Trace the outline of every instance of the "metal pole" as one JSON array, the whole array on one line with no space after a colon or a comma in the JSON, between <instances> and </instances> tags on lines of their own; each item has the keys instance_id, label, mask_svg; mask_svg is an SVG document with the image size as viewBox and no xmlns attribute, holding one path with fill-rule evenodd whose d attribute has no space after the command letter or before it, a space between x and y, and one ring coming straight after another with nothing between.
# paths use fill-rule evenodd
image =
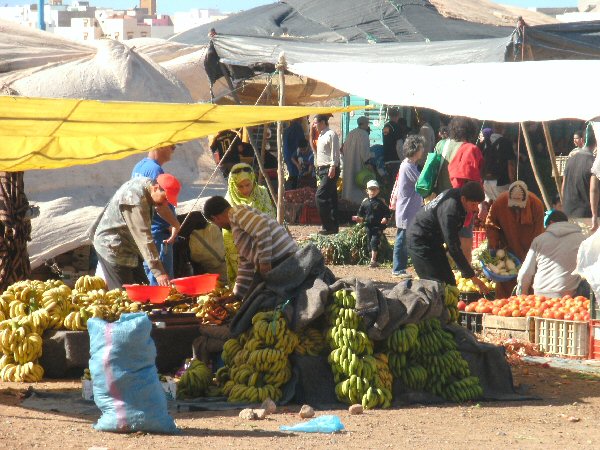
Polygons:
<instances>
[{"instance_id":1,"label":"metal pole","mask_svg":"<svg viewBox=\"0 0 600 450\"><path fill-rule=\"evenodd\" d=\"M277 121L277 146L278 174L277 210L277 220L281 225L284 220L283 197L284 193L283 148L283 121ZM279 59L276 67L279 73L279 107L284 105L285 78L286 62L284 53L280 52Z\"/></svg>"},{"instance_id":2,"label":"metal pole","mask_svg":"<svg viewBox=\"0 0 600 450\"><path fill-rule=\"evenodd\" d=\"M45 13L44 8L44 0L38 0L38 28L43 31L47 30L46 29L45 19L44 14Z\"/></svg>"},{"instance_id":3,"label":"metal pole","mask_svg":"<svg viewBox=\"0 0 600 450\"><path fill-rule=\"evenodd\" d=\"M556 162L556 157L554 148L549 127L547 122L542 122L542 124L552 165L553 175L556 184L558 195L562 203L561 175L560 176Z\"/></svg>"},{"instance_id":4,"label":"metal pole","mask_svg":"<svg viewBox=\"0 0 600 450\"><path fill-rule=\"evenodd\" d=\"M546 209L550 209L551 205L540 175L535 160L528 131L524 122L520 123L526 145L527 150L534 175L537 183L540 189Z\"/></svg>"}]
</instances>

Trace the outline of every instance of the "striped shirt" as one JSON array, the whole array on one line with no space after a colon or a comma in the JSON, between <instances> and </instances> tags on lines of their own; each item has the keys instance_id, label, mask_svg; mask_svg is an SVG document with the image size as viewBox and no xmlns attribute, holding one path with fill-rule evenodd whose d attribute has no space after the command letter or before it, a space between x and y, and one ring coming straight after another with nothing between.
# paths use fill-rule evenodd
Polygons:
<instances>
[{"instance_id":1,"label":"striped shirt","mask_svg":"<svg viewBox=\"0 0 600 450\"><path fill-rule=\"evenodd\" d=\"M239 258L238 271L233 293L239 297L244 297L253 279L256 270L259 264L275 262L297 251L298 246L285 229L271 217L247 205L235 205L228 211L233 238L238 251Z\"/></svg>"}]
</instances>

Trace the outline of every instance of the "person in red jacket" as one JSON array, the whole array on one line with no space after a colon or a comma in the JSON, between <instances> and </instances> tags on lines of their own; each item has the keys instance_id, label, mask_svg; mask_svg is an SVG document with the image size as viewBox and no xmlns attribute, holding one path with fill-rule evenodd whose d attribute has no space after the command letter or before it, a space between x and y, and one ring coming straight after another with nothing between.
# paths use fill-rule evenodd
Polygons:
<instances>
[{"instance_id":1,"label":"person in red jacket","mask_svg":"<svg viewBox=\"0 0 600 450\"><path fill-rule=\"evenodd\" d=\"M479 147L471 143L477 138L477 128L474 121L466 117L454 117L450 123L449 128L450 139L462 143L448 166L449 177L453 188L460 188L468 182L472 181L482 184L483 159L483 155ZM475 215L471 213L466 218L465 225L459 233L461 240L461 246L465 255L469 262L471 261L471 255L473 236L473 227L475 219ZM479 216L482 220L486 213L480 203L479 210Z\"/></svg>"}]
</instances>

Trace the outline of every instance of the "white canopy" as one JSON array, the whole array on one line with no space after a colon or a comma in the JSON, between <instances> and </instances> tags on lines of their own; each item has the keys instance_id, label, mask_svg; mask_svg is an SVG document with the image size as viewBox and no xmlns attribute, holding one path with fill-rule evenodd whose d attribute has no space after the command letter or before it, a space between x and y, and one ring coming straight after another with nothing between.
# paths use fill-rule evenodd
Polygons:
<instances>
[{"instance_id":1,"label":"white canopy","mask_svg":"<svg viewBox=\"0 0 600 450\"><path fill-rule=\"evenodd\" d=\"M339 90L347 92L385 104L396 104L430 108L449 115L461 115L475 118L504 122L545 121L561 119L573 119L590 120L600 115L600 89L593 75L600 72L600 60L554 60L511 63L503 62L474 63L454 65L414 65L397 63L325 62L294 63L288 67L291 72L327 83Z\"/></svg>"}]
</instances>

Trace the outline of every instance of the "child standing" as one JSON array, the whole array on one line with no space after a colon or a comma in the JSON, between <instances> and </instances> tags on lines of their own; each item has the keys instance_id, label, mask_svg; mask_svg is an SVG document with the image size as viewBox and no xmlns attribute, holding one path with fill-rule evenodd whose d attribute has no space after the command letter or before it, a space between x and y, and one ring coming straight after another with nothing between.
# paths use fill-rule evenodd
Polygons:
<instances>
[{"instance_id":1,"label":"child standing","mask_svg":"<svg viewBox=\"0 0 600 450\"><path fill-rule=\"evenodd\" d=\"M383 232L387 225L388 220L390 216L390 210L383 200L379 196L380 189L377 181L372 180L367 183L366 189L368 196L362 202L359 208L358 215L352 217L353 221L360 223L365 223L371 256L371 260L370 267L378 267L377 256Z\"/></svg>"}]
</instances>

